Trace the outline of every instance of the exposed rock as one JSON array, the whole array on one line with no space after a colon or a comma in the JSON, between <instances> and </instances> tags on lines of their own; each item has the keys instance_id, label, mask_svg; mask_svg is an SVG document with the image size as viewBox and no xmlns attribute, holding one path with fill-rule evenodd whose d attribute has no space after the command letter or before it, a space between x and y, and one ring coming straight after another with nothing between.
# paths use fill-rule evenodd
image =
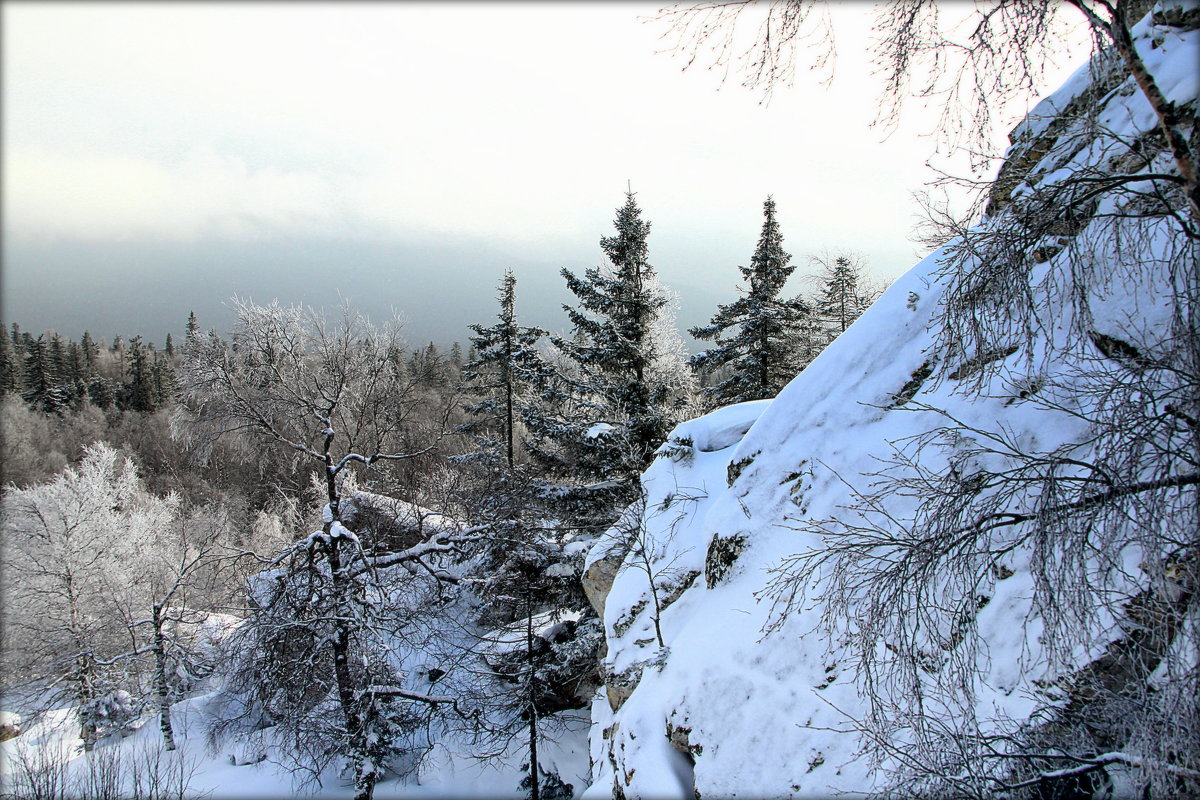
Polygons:
<instances>
[{"instance_id":1,"label":"exposed rock","mask_svg":"<svg viewBox=\"0 0 1200 800\"><path fill-rule=\"evenodd\" d=\"M582 587L587 598L601 619L604 619L605 601L623 561L625 553L623 550L610 550L608 554L590 564L584 572L581 579Z\"/></svg>"},{"instance_id":2,"label":"exposed rock","mask_svg":"<svg viewBox=\"0 0 1200 800\"><path fill-rule=\"evenodd\" d=\"M711 589L720 583L729 573L734 563L745 548L747 537L743 535L736 535L728 537L722 537L718 535L713 537L707 552L705 570L707 587Z\"/></svg>"},{"instance_id":3,"label":"exposed rock","mask_svg":"<svg viewBox=\"0 0 1200 800\"><path fill-rule=\"evenodd\" d=\"M604 677L605 690L610 707L614 712L618 711L621 707L632 694L640 682L644 667L644 663L639 663L620 673L605 672Z\"/></svg>"},{"instance_id":4,"label":"exposed rock","mask_svg":"<svg viewBox=\"0 0 1200 800\"><path fill-rule=\"evenodd\" d=\"M695 757L703 753L703 745L698 743L691 743L690 738L692 728L674 724L668 720L666 727L668 740L674 749L682 754L694 765Z\"/></svg>"},{"instance_id":5,"label":"exposed rock","mask_svg":"<svg viewBox=\"0 0 1200 800\"><path fill-rule=\"evenodd\" d=\"M696 578L700 575L700 572L692 570L685 573L674 580L666 584L660 588L660 610L665 609L679 599L686 590L691 587Z\"/></svg>"},{"instance_id":6,"label":"exposed rock","mask_svg":"<svg viewBox=\"0 0 1200 800\"><path fill-rule=\"evenodd\" d=\"M9 740L21 735L21 725L22 719L20 715L13 712L0 711L0 742Z\"/></svg>"}]
</instances>

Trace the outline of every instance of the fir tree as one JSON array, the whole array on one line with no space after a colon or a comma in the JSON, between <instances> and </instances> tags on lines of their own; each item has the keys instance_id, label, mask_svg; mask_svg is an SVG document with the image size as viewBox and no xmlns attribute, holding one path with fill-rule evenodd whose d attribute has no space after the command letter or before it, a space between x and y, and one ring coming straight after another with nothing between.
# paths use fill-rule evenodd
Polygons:
<instances>
[{"instance_id":1,"label":"fir tree","mask_svg":"<svg viewBox=\"0 0 1200 800\"><path fill-rule=\"evenodd\" d=\"M69 387L71 380L69 369L69 360L65 344L61 336L56 331L50 331L49 341L47 343L46 353L49 360L50 371L56 384L63 392L69 399Z\"/></svg>"},{"instance_id":2,"label":"fir tree","mask_svg":"<svg viewBox=\"0 0 1200 800\"><path fill-rule=\"evenodd\" d=\"M151 382L154 404L155 408L160 408L175 396L176 388L174 370L170 356L165 352L156 352L152 343L149 348L152 357L151 366Z\"/></svg>"},{"instance_id":3,"label":"fir tree","mask_svg":"<svg viewBox=\"0 0 1200 800\"><path fill-rule=\"evenodd\" d=\"M192 352L200 343L201 334L195 312L190 311L185 326L185 338L183 346L183 351L185 356Z\"/></svg>"},{"instance_id":4,"label":"fir tree","mask_svg":"<svg viewBox=\"0 0 1200 800\"><path fill-rule=\"evenodd\" d=\"M98 374L94 374L89 379L86 389L89 402L96 407L103 409L111 408L115 402L115 393L109 380Z\"/></svg>"},{"instance_id":5,"label":"fir tree","mask_svg":"<svg viewBox=\"0 0 1200 800\"><path fill-rule=\"evenodd\" d=\"M710 374L728 365L730 375L704 392L714 406L774 397L815 355L812 345L816 337L815 321L808 305L798 298L788 300L779 296L795 267L790 263L791 256L783 248L783 239L775 214L775 203L769 196L764 203L764 221L758 244L748 267L739 267L748 286L734 303L720 306L709 325L691 329L691 334L698 339L715 340L716 346L693 357L690 364L700 373Z\"/></svg>"},{"instance_id":6,"label":"fir tree","mask_svg":"<svg viewBox=\"0 0 1200 800\"><path fill-rule=\"evenodd\" d=\"M153 366L154 362L154 354L152 350L143 345L140 336L133 336L129 341L127 351L127 372L129 377L124 387L120 400L123 408L143 412L152 412L158 407L158 403Z\"/></svg>"},{"instance_id":7,"label":"fir tree","mask_svg":"<svg viewBox=\"0 0 1200 800\"><path fill-rule=\"evenodd\" d=\"M66 343L66 349L62 374L62 381L69 392L72 400L84 397L86 393L86 380L90 374L83 352L82 346L77 342L71 340Z\"/></svg>"},{"instance_id":8,"label":"fir tree","mask_svg":"<svg viewBox=\"0 0 1200 800\"><path fill-rule=\"evenodd\" d=\"M92 338L89 331L85 331L80 342L84 363L85 376L91 376L95 370L100 348Z\"/></svg>"},{"instance_id":9,"label":"fir tree","mask_svg":"<svg viewBox=\"0 0 1200 800\"><path fill-rule=\"evenodd\" d=\"M430 342L423 348L414 350L410 357L407 369L410 376L418 383L428 388L444 388L448 382L447 369L448 363L446 358L434 342Z\"/></svg>"}]
</instances>

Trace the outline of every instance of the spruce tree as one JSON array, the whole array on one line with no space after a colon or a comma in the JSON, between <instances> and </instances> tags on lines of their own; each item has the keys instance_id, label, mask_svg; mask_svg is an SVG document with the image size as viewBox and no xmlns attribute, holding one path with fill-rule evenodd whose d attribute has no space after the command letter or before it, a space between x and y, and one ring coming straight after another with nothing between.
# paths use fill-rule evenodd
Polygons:
<instances>
[{"instance_id":1,"label":"spruce tree","mask_svg":"<svg viewBox=\"0 0 1200 800\"><path fill-rule=\"evenodd\" d=\"M764 203L764 222L758 243L749 266L739 266L748 287L734 303L719 306L709 325L694 328L689 332L698 339L715 340L715 346L693 357L690 364L700 373L710 374L727 365L731 374L724 380L703 390L713 406L774 397L816 354L812 345L817 333L812 311L804 300L781 298L781 291L795 268L788 253L783 248L783 238L776 218L774 201L769 196Z\"/></svg>"},{"instance_id":2,"label":"spruce tree","mask_svg":"<svg viewBox=\"0 0 1200 800\"><path fill-rule=\"evenodd\" d=\"M821 293L817 301L817 312L831 322L835 337L846 329L870 304L873 298L859 286L863 270L859 263L844 255L835 258L832 263L822 261L823 273L820 277L822 284Z\"/></svg>"},{"instance_id":3,"label":"spruce tree","mask_svg":"<svg viewBox=\"0 0 1200 800\"><path fill-rule=\"evenodd\" d=\"M27 351L25 356L24 383L25 390L22 396L30 405L46 413L58 413L69 403L69 399L59 384L59 376L55 366L50 347L42 335L35 340L29 338Z\"/></svg>"},{"instance_id":4,"label":"spruce tree","mask_svg":"<svg viewBox=\"0 0 1200 800\"><path fill-rule=\"evenodd\" d=\"M475 418L459 429L474 436L481 449L477 456L493 456L489 460L504 460L510 473L516 464L519 421L530 402L531 387L542 379L547 368L537 351L537 341L547 333L539 328L518 325L515 309L515 277L507 270L500 284L500 308L496 324L487 327L476 324L468 326L476 333L470 339L475 358L463 367L462 375L466 390L480 399L465 409Z\"/></svg>"},{"instance_id":5,"label":"spruce tree","mask_svg":"<svg viewBox=\"0 0 1200 800\"><path fill-rule=\"evenodd\" d=\"M0 397L10 393L19 393L22 388L21 375L23 371L19 356L12 339L7 335L0 335Z\"/></svg>"},{"instance_id":6,"label":"spruce tree","mask_svg":"<svg viewBox=\"0 0 1200 800\"><path fill-rule=\"evenodd\" d=\"M564 306L573 327L573 336L550 339L572 369L555 384L546 384L544 413L526 420L533 436L530 451L555 479L571 484L548 493L558 504L557 512L565 522L600 531L614 520L617 511L636 497L639 476L681 415L690 387L672 367L682 364L682 355L670 338L669 300L649 262L647 241L650 227L630 191L623 206L617 210L614 235L600 239L609 263L605 268L588 268L581 277L564 268L561 273L578 301L578 307Z\"/></svg>"}]
</instances>

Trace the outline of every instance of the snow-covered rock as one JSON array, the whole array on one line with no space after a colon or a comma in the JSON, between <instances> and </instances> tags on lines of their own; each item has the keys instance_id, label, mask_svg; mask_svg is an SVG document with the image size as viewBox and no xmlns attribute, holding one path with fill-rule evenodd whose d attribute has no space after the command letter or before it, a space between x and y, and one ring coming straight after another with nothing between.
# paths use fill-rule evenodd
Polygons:
<instances>
[{"instance_id":1,"label":"snow-covered rock","mask_svg":"<svg viewBox=\"0 0 1200 800\"><path fill-rule=\"evenodd\" d=\"M1087 424L1075 399L1060 407L1027 401L1046 381L1086 389L1074 366L1109 357L1104 341L1128 343L1133 354L1153 346L1170 326L1170 270L1159 237L1152 230L1135 280L1098 280L1084 321L1055 277L1070 272L1064 246L1035 252L1040 325L1023 340L996 342L987 352L960 353L938 336L952 278L942 266L948 250L936 251L908 272L773 400L723 409L677 427L643 477L646 503L593 546L587 561L607 635L606 685L593 702L591 797L853 796L877 790L898 760L888 748L904 741L870 742L859 724L885 696L868 697L845 639L854 621L831 630L821 605L834 577L821 571L807 586L779 582L797 554L820 554L828 545L821 521L852 518L908 443L946 428L951 416L960 438L946 437L920 454L929 470L973 475L996 467L967 432L996 430L1027 451L1045 452L1086 437ZM932 677L952 658L975 658L974 707L981 733L995 733L1053 702L1051 683L1097 659L1123 633L1112 615L1088 621L1092 645L1072 653L1057 673L1050 665L1058 655L1044 652L1029 551L1018 548L979 586L972 652L953 642L924 669ZM1085 67L1013 133L1019 163L1001 174L1007 196L990 209L994 215L1036 185L1048 185L1088 169L1113 169L1112 150L1093 145L1076 114L1080 98L1099 106L1094 116L1112 135L1130 143L1153 135L1156 120L1130 78L1102 72L1098 87ZM1150 25L1147 19L1134 30L1143 57L1172 101L1194 108L1199 82L1200 30ZM918 500L899 491L880 499L876 513L911 520ZM1192 12L1193 0L1172 3L1171 22ZM1094 223L1086 220L1065 236L1087 237ZM628 548L629 531L640 531L644 547ZM1092 339L1077 333L1086 322Z\"/></svg>"}]
</instances>

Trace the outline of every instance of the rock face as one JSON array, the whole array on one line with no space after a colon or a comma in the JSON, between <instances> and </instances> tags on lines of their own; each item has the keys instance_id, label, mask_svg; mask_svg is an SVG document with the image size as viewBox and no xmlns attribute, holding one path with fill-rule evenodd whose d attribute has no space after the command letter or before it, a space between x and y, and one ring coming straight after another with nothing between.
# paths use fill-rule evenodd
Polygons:
<instances>
[{"instance_id":1,"label":"rock face","mask_svg":"<svg viewBox=\"0 0 1200 800\"><path fill-rule=\"evenodd\" d=\"M1086 621L1091 647L1063 655L1042 650L1042 617L1031 601L1037 586L1031 550L1016 546L963 595L970 613L932 649L885 641L882 658L911 663L910 683L878 686L874 697L867 694L855 659L856 616L829 618L825 598L857 576L816 569L807 583L789 579L834 544L828 520L866 526L876 519L912 520L918 505L913 493L898 492L864 503L881 481L925 473L955 480L967 495L1003 466L983 457L969 431L1000 432L1019 447L1044 452L1088 438L1089 426L1071 408L1031 402L1050 386L1070 383L1080 363L1112 362L1143 370L1157 332L1169 330L1170 259L1149 236L1134 280L1101 282L1083 320L1073 309L1067 253L1106 224L1101 211L1024 246L1021 269L1040 270L1036 304L1044 324L1020 339L993 342L967 353L937 336L946 304L954 301L943 249L913 267L773 401L719 410L676 428L643 478L647 501L639 523L646 533L648 566L621 559L615 538L598 540L588 559L589 593L606 629L605 686L593 700L592 785L585 797L823 797L880 790L904 774L905 765L864 737L862 719L892 715L890 746L904 747L915 735L900 710L916 691L936 698L958 662L972 663L971 704L947 720L971 720L979 737L1010 732L1040 710L1070 705L1057 684L1111 654L1123 635L1117 610ZM1078 111L1087 110L1125 144L1153 142L1155 123L1126 76L1102 71L1096 84L1085 67L1014 132L1014 160L1001 173L987 225L1013 219L1034 187L1082 170L1120 170L1130 158L1117 147L1097 147ZM1187 0L1162 11L1162 26L1138 25L1138 45L1174 102L1195 109L1200 33L1183 26L1196 3ZM1104 271L1108 254L1096 250L1096 270ZM929 442L919 453L904 449L910 442Z\"/></svg>"},{"instance_id":2,"label":"rock face","mask_svg":"<svg viewBox=\"0 0 1200 800\"><path fill-rule=\"evenodd\" d=\"M13 712L0 711L0 742L9 740L15 738L21 734L21 727L22 719L20 715Z\"/></svg>"},{"instance_id":3,"label":"rock face","mask_svg":"<svg viewBox=\"0 0 1200 800\"><path fill-rule=\"evenodd\" d=\"M604 615L605 601L626 554L624 548L614 548L603 555L588 562L581 579L584 592L589 602L602 619Z\"/></svg>"}]
</instances>

